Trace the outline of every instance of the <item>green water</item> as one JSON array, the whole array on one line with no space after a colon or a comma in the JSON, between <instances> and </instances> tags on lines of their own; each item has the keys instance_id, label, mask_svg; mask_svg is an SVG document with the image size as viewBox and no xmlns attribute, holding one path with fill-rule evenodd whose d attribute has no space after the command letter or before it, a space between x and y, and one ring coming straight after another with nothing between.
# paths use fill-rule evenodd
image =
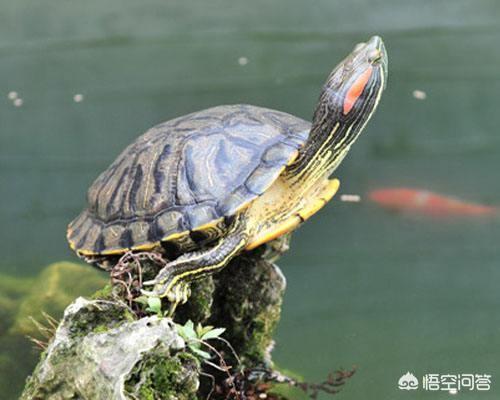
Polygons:
<instances>
[{"instance_id":1,"label":"green water","mask_svg":"<svg viewBox=\"0 0 500 400\"><path fill-rule=\"evenodd\" d=\"M390 60L389 85L375 117L338 172L343 192L364 195L371 189L404 185L452 194L476 203L500 204L498 177L500 162L500 3L496 0L321 0L233 1L175 0L109 1L0 0L0 182L2 205L0 212L0 272L22 276L36 275L48 262L74 258L65 242L65 225L81 209L87 186L135 136L156 123L217 104L248 103L279 109L310 119L320 87L329 71L357 43L376 33L384 37ZM315 382L325 377L330 370L357 365L358 371L338 399L446 399L449 394L422 391L402 392L396 386L402 373L487 373L493 375L491 392L459 392L464 399L497 399L500 395L500 251L500 220L446 220L390 214L367 202L351 204L333 202L295 235L291 252L279 262L289 282L274 355L277 362ZM0 371L9 375L9 385L0 389L0 398L14 399L33 361L26 348L2 340L0 360L14 353L19 357L19 370ZM6 95L14 89L25 102L16 108ZM411 95L415 89L426 91L427 99L418 101ZM83 93L84 102L74 103L73 95Z\"/></svg>"}]
</instances>

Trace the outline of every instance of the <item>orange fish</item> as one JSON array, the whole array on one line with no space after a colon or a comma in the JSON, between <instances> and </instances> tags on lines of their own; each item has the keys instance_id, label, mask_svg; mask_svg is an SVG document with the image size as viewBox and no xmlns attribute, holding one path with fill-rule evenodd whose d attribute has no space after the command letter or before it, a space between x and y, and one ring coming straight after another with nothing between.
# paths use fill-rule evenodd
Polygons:
<instances>
[{"instance_id":1,"label":"orange fish","mask_svg":"<svg viewBox=\"0 0 500 400\"><path fill-rule=\"evenodd\" d=\"M494 207L471 203L466 202L455 198L437 194L424 190L405 188L386 188L373 191L369 193L370 200L385 208L401 212L418 213L430 216L439 216L443 217L450 216L484 216L497 214L498 210Z\"/></svg>"}]
</instances>

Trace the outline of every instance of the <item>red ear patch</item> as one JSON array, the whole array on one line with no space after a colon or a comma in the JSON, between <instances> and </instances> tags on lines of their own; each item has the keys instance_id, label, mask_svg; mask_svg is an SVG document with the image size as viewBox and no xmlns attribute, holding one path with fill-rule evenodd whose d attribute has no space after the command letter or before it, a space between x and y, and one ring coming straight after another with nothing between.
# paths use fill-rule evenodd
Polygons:
<instances>
[{"instance_id":1,"label":"red ear patch","mask_svg":"<svg viewBox=\"0 0 500 400\"><path fill-rule=\"evenodd\" d=\"M343 114L345 115L349 113L354 105L356 101L362 93L372 74L372 69L370 65L357 79L352 85L347 92L344 100L343 109Z\"/></svg>"}]
</instances>

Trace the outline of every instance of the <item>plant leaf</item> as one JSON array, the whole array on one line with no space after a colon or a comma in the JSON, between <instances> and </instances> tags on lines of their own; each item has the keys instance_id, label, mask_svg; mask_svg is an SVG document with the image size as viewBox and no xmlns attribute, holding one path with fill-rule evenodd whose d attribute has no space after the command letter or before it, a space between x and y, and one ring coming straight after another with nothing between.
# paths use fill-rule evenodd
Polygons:
<instances>
[{"instance_id":1,"label":"plant leaf","mask_svg":"<svg viewBox=\"0 0 500 400\"><path fill-rule=\"evenodd\" d=\"M201 324L202 323L198 323L196 326L196 331L197 337L201 337L202 336L203 328Z\"/></svg>"},{"instance_id":2,"label":"plant leaf","mask_svg":"<svg viewBox=\"0 0 500 400\"><path fill-rule=\"evenodd\" d=\"M199 338L202 338L205 334L213 329L214 329L214 327L210 325L208 325L206 326L201 328L199 332L197 332Z\"/></svg>"},{"instance_id":3,"label":"plant leaf","mask_svg":"<svg viewBox=\"0 0 500 400\"><path fill-rule=\"evenodd\" d=\"M152 312L159 314L161 314L161 299L157 297L148 297L147 300L148 308L147 306L146 310Z\"/></svg>"},{"instance_id":4,"label":"plant leaf","mask_svg":"<svg viewBox=\"0 0 500 400\"><path fill-rule=\"evenodd\" d=\"M224 328L216 328L207 332L203 335L201 339L204 340L206 340L219 337L222 333L224 333L226 329Z\"/></svg>"},{"instance_id":5,"label":"plant leaf","mask_svg":"<svg viewBox=\"0 0 500 400\"><path fill-rule=\"evenodd\" d=\"M186 340L187 340L187 336L184 330L184 326L179 324L175 324L177 329L178 334L183 338Z\"/></svg>"},{"instance_id":6,"label":"plant leaf","mask_svg":"<svg viewBox=\"0 0 500 400\"><path fill-rule=\"evenodd\" d=\"M209 353L204 351L200 349L195 347L189 346L190 350L197 355L205 359L210 359L211 357Z\"/></svg>"},{"instance_id":7,"label":"plant leaf","mask_svg":"<svg viewBox=\"0 0 500 400\"><path fill-rule=\"evenodd\" d=\"M188 320L184 326L183 329L187 339L196 339L198 338L194 329L194 325L192 321L190 320Z\"/></svg>"},{"instance_id":8,"label":"plant leaf","mask_svg":"<svg viewBox=\"0 0 500 400\"><path fill-rule=\"evenodd\" d=\"M140 296L132 300L140 304L147 305L148 303L148 297L144 296Z\"/></svg>"}]
</instances>

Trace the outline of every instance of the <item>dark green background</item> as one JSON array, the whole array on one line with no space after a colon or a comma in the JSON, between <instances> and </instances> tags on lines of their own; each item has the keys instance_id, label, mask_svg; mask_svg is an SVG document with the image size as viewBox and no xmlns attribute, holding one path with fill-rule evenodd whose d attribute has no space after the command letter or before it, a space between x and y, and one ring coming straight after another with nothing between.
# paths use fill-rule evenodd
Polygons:
<instances>
[{"instance_id":1,"label":"dark green background","mask_svg":"<svg viewBox=\"0 0 500 400\"><path fill-rule=\"evenodd\" d=\"M370 189L402 185L429 189L481 203L500 203L498 172L500 165L500 2L493 0L281 0L277 1L181 0L88 0L82 1L0 0L0 255L0 273L34 275L51 260L74 259L65 242L65 225L82 208L86 188L132 139L156 123L209 106L242 102L275 108L310 119L321 86L329 71L357 43L376 33L384 38L390 59L388 87L377 114L338 172L344 193L366 194ZM498 399L500 375L500 224L498 220L440 220L389 214L366 201L355 205L334 201L295 235L292 250L280 263L289 284L275 351L276 362L317 382L336 367L358 365L358 371L338 399L446 399L450 395L420 391L399 392L396 380L408 370L420 376L425 373L492 373L494 389L485 393L460 393L464 399ZM15 108L6 96L13 89L24 99L24 106ZM411 96L414 89L425 90L428 99L420 102ZM86 100L77 104L72 100L74 93L83 93ZM2 393L22 385L21 377ZM248 57L248 65L238 65L239 57Z\"/></svg>"}]
</instances>

